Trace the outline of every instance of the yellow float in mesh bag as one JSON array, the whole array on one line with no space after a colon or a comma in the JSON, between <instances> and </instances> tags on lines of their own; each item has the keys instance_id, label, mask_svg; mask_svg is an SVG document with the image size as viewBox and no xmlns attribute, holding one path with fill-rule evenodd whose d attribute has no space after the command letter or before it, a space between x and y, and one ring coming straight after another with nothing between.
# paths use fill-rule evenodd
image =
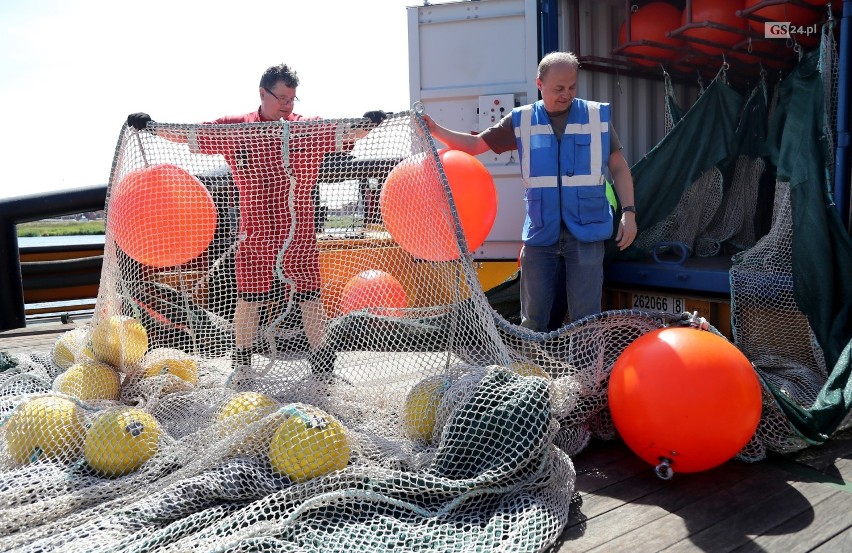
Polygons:
<instances>
[{"instance_id":1,"label":"yellow float in mesh bag","mask_svg":"<svg viewBox=\"0 0 852 553\"><path fill-rule=\"evenodd\" d=\"M82 449L85 426L82 415L75 403L67 398L52 396L44 396L31 399L20 405L5 425L5 439L10 456L17 464L24 464L46 458L69 462L78 458Z\"/></svg>"},{"instance_id":2,"label":"yellow float in mesh bag","mask_svg":"<svg viewBox=\"0 0 852 553\"><path fill-rule=\"evenodd\" d=\"M94 357L98 360L119 368L137 363L142 359L148 348L148 342L147 331L141 323L132 317L121 315L113 315L94 325L91 334L91 345Z\"/></svg>"},{"instance_id":3,"label":"yellow float in mesh bag","mask_svg":"<svg viewBox=\"0 0 852 553\"><path fill-rule=\"evenodd\" d=\"M435 427L438 407L444 394L450 384L448 380L440 375L422 380L411 389L405 399L403 416L406 433L410 439L431 441Z\"/></svg>"},{"instance_id":4,"label":"yellow float in mesh bag","mask_svg":"<svg viewBox=\"0 0 852 553\"><path fill-rule=\"evenodd\" d=\"M90 358L91 351L86 348L86 341L88 330L83 327L63 333L56 341L51 351L51 358L56 365L63 369L69 369L79 358Z\"/></svg>"},{"instance_id":5,"label":"yellow float in mesh bag","mask_svg":"<svg viewBox=\"0 0 852 553\"><path fill-rule=\"evenodd\" d=\"M84 456L90 467L99 474L112 477L124 475L137 470L157 453L162 432L159 424L153 416L139 408L123 407L103 412L93 421L85 436L84 447Z\"/></svg>"},{"instance_id":6,"label":"yellow float in mesh bag","mask_svg":"<svg viewBox=\"0 0 852 553\"><path fill-rule=\"evenodd\" d=\"M118 400L120 393L120 378L118 374L110 365L92 360L83 360L73 365L65 372L58 376L54 382L53 389L82 401L101 400Z\"/></svg>"},{"instance_id":7,"label":"yellow float in mesh bag","mask_svg":"<svg viewBox=\"0 0 852 553\"><path fill-rule=\"evenodd\" d=\"M217 421L221 423L224 436L231 436L241 428L256 423L279 407L279 402L275 399L264 394L249 391L237 394L225 403L217 414ZM269 424L264 423L262 427L252 432L237 447L237 451L254 452L262 452L267 446L276 427L277 419L270 418Z\"/></svg>"},{"instance_id":8,"label":"yellow float in mesh bag","mask_svg":"<svg viewBox=\"0 0 852 553\"><path fill-rule=\"evenodd\" d=\"M182 381L194 387L198 382L198 362L190 355L178 349L172 348L156 348L147 352L142 360L143 378L149 378L170 375L181 380L179 382L169 377L170 382L165 384L162 391L167 394L188 388Z\"/></svg>"},{"instance_id":9,"label":"yellow float in mesh bag","mask_svg":"<svg viewBox=\"0 0 852 553\"><path fill-rule=\"evenodd\" d=\"M306 404L294 403L281 408L281 413L287 417L278 427L269 445L269 456L271 464L276 471L289 477L292 482L299 483L345 468L350 461L351 449L345 428L334 417L318 408Z\"/></svg>"}]
</instances>

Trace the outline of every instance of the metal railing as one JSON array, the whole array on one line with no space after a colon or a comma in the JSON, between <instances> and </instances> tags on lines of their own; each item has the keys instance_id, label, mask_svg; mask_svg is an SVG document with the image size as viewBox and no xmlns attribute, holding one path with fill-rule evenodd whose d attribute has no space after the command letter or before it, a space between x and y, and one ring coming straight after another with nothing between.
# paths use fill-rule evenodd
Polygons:
<instances>
[{"instance_id":1,"label":"metal railing","mask_svg":"<svg viewBox=\"0 0 852 553\"><path fill-rule=\"evenodd\" d=\"M0 331L26 327L26 316L23 280L20 251L17 238L16 225L20 223L85 212L102 210L105 204L107 185L102 185L55 192L0 199ZM59 263L58 269L64 267Z\"/></svg>"}]
</instances>

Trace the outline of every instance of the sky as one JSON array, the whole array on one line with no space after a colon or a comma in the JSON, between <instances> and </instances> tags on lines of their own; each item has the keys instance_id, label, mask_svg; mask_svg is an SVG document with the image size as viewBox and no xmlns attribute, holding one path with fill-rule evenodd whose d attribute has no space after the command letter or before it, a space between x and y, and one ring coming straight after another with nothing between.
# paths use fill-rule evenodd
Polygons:
<instances>
[{"instance_id":1,"label":"sky","mask_svg":"<svg viewBox=\"0 0 852 553\"><path fill-rule=\"evenodd\" d=\"M129 113L144 111L157 121L173 123L194 123L258 109L258 82L265 68L283 62L296 69L299 79L297 113L327 117L358 117L368 110L402 111L410 108L408 81L408 7L423 5L423 0L243 0L222 3L196 0L147 0L143 2L92 0L1 0L0 5L0 159L3 163L0 198L106 184L120 131Z\"/></svg>"}]
</instances>

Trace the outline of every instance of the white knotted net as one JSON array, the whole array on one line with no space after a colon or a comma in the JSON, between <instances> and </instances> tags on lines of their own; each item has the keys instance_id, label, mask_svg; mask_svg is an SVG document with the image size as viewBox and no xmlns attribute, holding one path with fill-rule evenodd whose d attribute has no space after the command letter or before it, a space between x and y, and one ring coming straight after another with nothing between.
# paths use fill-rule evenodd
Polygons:
<instances>
[{"instance_id":1,"label":"white knotted net","mask_svg":"<svg viewBox=\"0 0 852 553\"><path fill-rule=\"evenodd\" d=\"M718 168L712 167L705 171L685 190L676 206L668 216L652 226L640 232L635 241L635 246L639 249L661 253L674 249L683 249L688 256L696 252L696 243L700 235L709 225L721 205L723 196L723 182L722 175Z\"/></svg>"},{"instance_id":2,"label":"white knotted net","mask_svg":"<svg viewBox=\"0 0 852 553\"><path fill-rule=\"evenodd\" d=\"M581 451L592 436L611 438L616 435L607 409L606 386L611 365L631 340L663 323L640 312L607 312L544 336L510 324L490 308L465 245L462 198L452 200L445 168L419 114L401 112L367 133L362 119L228 125L153 125L145 132L124 128L118 143L107 202L107 232L102 280L92 325L63 334L49 354L22 355L0 378L0 545L4 551L348 551L433 550L541 551L553 544L567 522L575 477L569 455Z\"/></svg>"},{"instance_id":3,"label":"white knotted net","mask_svg":"<svg viewBox=\"0 0 852 553\"><path fill-rule=\"evenodd\" d=\"M731 270L732 324L735 334L735 343L754 364L761 377L800 406L807 407L813 405L828 376L824 355L805 315L798 306L793 293L792 243L793 227L789 182L777 182L776 187L772 226L769 232L752 248L736 255ZM765 389L762 417L754 438L741 454L743 458L763 459L767 451L787 453L801 450L811 445L795 429L780 408L771 393ZM852 424L852 416L847 416L839 431Z\"/></svg>"},{"instance_id":4,"label":"white knotted net","mask_svg":"<svg viewBox=\"0 0 852 553\"><path fill-rule=\"evenodd\" d=\"M729 190L722 194L722 198L711 221L696 238L694 249L696 255L706 257L720 254L725 243L740 251L755 245L756 239L754 216L757 210L758 190L761 176L765 169L765 160L742 155L737 157L734 172Z\"/></svg>"}]
</instances>

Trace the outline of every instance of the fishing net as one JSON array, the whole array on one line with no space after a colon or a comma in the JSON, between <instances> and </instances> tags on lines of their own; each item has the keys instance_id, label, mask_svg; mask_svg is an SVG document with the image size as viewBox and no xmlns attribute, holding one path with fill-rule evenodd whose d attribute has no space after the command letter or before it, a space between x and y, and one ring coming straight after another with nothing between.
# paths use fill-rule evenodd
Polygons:
<instances>
[{"instance_id":1,"label":"fishing net","mask_svg":"<svg viewBox=\"0 0 852 553\"><path fill-rule=\"evenodd\" d=\"M760 83L753 89L745 103L734 138L738 145L733 168L728 170L728 179L729 184L723 192L721 200L709 222L696 237L694 251L696 255L705 257L718 255L724 251L740 251L750 248L756 243L758 235L758 203L761 181L767 165L764 159L766 152L765 146L767 129L767 86L765 80L761 79Z\"/></svg>"},{"instance_id":2,"label":"fishing net","mask_svg":"<svg viewBox=\"0 0 852 553\"><path fill-rule=\"evenodd\" d=\"M679 105L676 98L673 85L669 73L664 70L664 134L668 134L677 122L681 120L683 115L682 110Z\"/></svg>"},{"instance_id":3,"label":"fishing net","mask_svg":"<svg viewBox=\"0 0 852 553\"><path fill-rule=\"evenodd\" d=\"M121 129L106 202L107 229L101 285L92 324L61 336L52 351L6 358L0 380L0 544L4 551L545 551L567 525L576 476L570 459L594 439L617 437L606 395L613 363L637 337L665 326L692 325L694 317L632 310L602 312L543 335L518 326L491 307L468 251L477 229L465 225L471 203L462 189L453 189L448 175L460 169L471 187L484 177L478 169L440 156L418 111L394 114L375 129L356 119L222 125L152 124L146 132ZM773 229L736 258L731 274L735 342L754 364L763 385L763 417L740 459L759 460L769 450L792 451L820 441L849 423L851 353L842 344L850 304L837 280L849 272L828 254L851 249L813 190L785 165L790 147L781 139ZM761 155L741 155L734 137L743 101L723 83L715 80L689 112L674 122L667 138L634 169L643 228L667 228L647 245L668 241L719 248L741 233L748 214L717 215L739 201L725 194L752 194ZM827 308L799 286L798 235L811 246L820 227L833 248L811 248L809 259L839 302ZM702 224L679 236L690 217L672 213L676 206L698 208ZM802 228L801 213L821 214L823 226ZM678 145L690 147L689 163L673 163ZM660 191L640 186L649 180L676 184ZM782 93L776 118L791 112ZM775 120L777 129L802 119Z\"/></svg>"},{"instance_id":4,"label":"fishing net","mask_svg":"<svg viewBox=\"0 0 852 553\"><path fill-rule=\"evenodd\" d=\"M0 379L0 543L5 551L345 551L434 550L543 551L554 542L566 524L576 476L569 456L583 450L592 436L615 437L606 401L607 376L618 354L638 336L664 323L641 311L607 312L578 322L551 335L539 335L505 321L488 303L467 250L463 198L453 194L447 176L452 163L439 155L420 115L398 113L367 133L362 119L223 125L156 124L143 133L124 127L118 142L107 199L107 231L102 278L92 325L63 334L49 354L20 355Z\"/></svg>"},{"instance_id":5,"label":"fishing net","mask_svg":"<svg viewBox=\"0 0 852 553\"><path fill-rule=\"evenodd\" d=\"M705 257L715 256L725 251L740 251L753 246L757 238L755 219L761 180L765 169L765 162L761 156L765 156L766 123L766 84L764 80L752 90L750 96L742 106L727 88L726 73L722 69L715 79L709 94L713 98L702 100L695 109L703 116L715 116L727 121L727 125L721 125L719 140L724 140L724 149L714 146L700 146L697 160L706 159L708 164L695 163L692 172L680 176L692 180L670 212L651 225L644 225L634 244L636 249L647 252L664 253L674 249L686 255ZM662 145L656 155L662 158L667 155L666 147L679 152L686 146L672 138L668 146ZM638 172L641 176L645 172L640 161Z\"/></svg>"},{"instance_id":6,"label":"fishing net","mask_svg":"<svg viewBox=\"0 0 852 553\"><path fill-rule=\"evenodd\" d=\"M704 172L684 193L672 213L652 227L645 229L638 235L634 243L635 248L650 251L655 250L659 253L665 252L677 245L684 248L690 256L693 252L699 235L713 218L722 202L722 174L717 168L713 167Z\"/></svg>"},{"instance_id":7,"label":"fishing net","mask_svg":"<svg viewBox=\"0 0 852 553\"><path fill-rule=\"evenodd\" d=\"M732 256L729 277L734 342L752 363L763 384L764 406L760 427L749 445L738 455L745 460L764 459L767 450L786 453L824 442L834 433L851 425L852 393L850 350L852 296L847 281L852 245L831 201L836 130L837 56L831 20L824 26L821 47L802 56L795 70L775 87L771 109L767 105L766 83L763 79L743 103L724 79L724 69L658 145L632 168L636 185L640 232L632 249L634 257L676 249L686 256ZM771 187L772 220L765 231L760 227L760 200L767 182Z\"/></svg>"},{"instance_id":8,"label":"fishing net","mask_svg":"<svg viewBox=\"0 0 852 553\"><path fill-rule=\"evenodd\" d=\"M789 453L826 440L836 431L850 426L852 403L850 347L852 299L846 276L852 259L852 244L830 199L836 130L834 125L837 88L836 47L830 21L824 26L820 49L804 55L791 75L777 87L777 105L770 114L768 138L770 158L777 170L772 228L755 246L734 256L730 274L732 317L736 345L752 360L769 394L764 407L764 417L756 435L760 448ZM798 97L811 98L805 105L797 105Z\"/></svg>"},{"instance_id":9,"label":"fishing net","mask_svg":"<svg viewBox=\"0 0 852 553\"><path fill-rule=\"evenodd\" d=\"M732 318L736 344L756 366L763 380L802 406L811 405L826 381L827 372L822 351L808 323L807 318L799 309L794 299L791 256L792 224L789 183L779 182L776 187L775 214L771 230L756 246L736 256L731 271L732 295ZM797 433L772 399L771 394L765 393L762 420L746 454L759 458L765 456L766 451L789 452L801 450L811 444Z\"/></svg>"}]
</instances>

